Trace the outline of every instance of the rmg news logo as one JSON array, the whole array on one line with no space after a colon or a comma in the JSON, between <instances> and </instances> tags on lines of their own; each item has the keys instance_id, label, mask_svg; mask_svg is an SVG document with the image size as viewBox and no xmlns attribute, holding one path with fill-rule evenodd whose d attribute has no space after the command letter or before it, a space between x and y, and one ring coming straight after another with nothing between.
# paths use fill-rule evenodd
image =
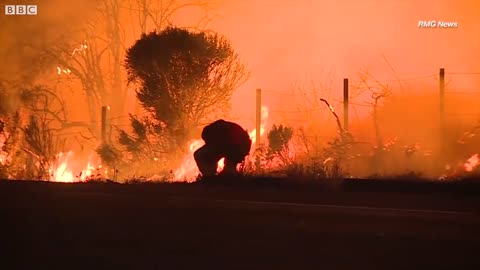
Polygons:
<instances>
[{"instance_id":1,"label":"rmg news logo","mask_svg":"<svg viewBox=\"0 0 480 270\"><path fill-rule=\"evenodd\" d=\"M37 15L37 5L5 5L5 15Z\"/></svg>"}]
</instances>

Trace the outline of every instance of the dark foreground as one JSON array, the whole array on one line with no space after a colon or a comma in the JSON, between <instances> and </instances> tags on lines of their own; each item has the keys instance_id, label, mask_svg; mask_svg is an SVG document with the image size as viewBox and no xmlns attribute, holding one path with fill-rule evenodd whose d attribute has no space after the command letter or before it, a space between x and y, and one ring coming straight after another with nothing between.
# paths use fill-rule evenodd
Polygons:
<instances>
[{"instance_id":1,"label":"dark foreground","mask_svg":"<svg viewBox=\"0 0 480 270\"><path fill-rule=\"evenodd\" d=\"M359 184L327 185L320 188L292 188L263 185L256 185L146 184L121 185L117 184L61 184L19 181L0 181L1 215L3 258L0 269L286 269L480 269L480 189L474 185L461 188L429 188L420 186L412 189L411 185Z\"/></svg>"}]
</instances>

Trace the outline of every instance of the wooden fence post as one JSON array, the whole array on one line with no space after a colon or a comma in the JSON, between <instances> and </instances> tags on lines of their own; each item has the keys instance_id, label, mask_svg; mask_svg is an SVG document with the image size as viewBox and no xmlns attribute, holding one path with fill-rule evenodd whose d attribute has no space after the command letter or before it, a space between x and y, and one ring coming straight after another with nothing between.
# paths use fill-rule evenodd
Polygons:
<instances>
[{"instance_id":1,"label":"wooden fence post","mask_svg":"<svg viewBox=\"0 0 480 270\"><path fill-rule=\"evenodd\" d=\"M260 147L261 127L261 89L259 88L257 89L256 90L256 135L255 149L257 149ZM260 169L260 160L258 156L256 159L256 170L259 171Z\"/></svg>"},{"instance_id":2,"label":"wooden fence post","mask_svg":"<svg viewBox=\"0 0 480 270\"><path fill-rule=\"evenodd\" d=\"M102 144L104 144L107 142L106 135L106 126L107 110L107 106L102 106L101 109L101 134Z\"/></svg>"},{"instance_id":3,"label":"wooden fence post","mask_svg":"<svg viewBox=\"0 0 480 270\"><path fill-rule=\"evenodd\" d=\"M344 113L344 130L347 131L349 130L348 120L349 116L349 110L348 112L349 106L349 93L348 78L344 78L343 83L343 95Z\"/></svg>"},{"instance_id":4,"label":"wooden fence post","mask_svg":"<svg viewBox=\"0 0 480 270\"><path fill-rule=\"evenodd\" d=\"M439 73L439 105L440 135L439 133L440 141L440 147L441 155L445 155L445 141L446 137L445 128L445 70L444 68L440 68Z\"/></svg>"}]
</instances>

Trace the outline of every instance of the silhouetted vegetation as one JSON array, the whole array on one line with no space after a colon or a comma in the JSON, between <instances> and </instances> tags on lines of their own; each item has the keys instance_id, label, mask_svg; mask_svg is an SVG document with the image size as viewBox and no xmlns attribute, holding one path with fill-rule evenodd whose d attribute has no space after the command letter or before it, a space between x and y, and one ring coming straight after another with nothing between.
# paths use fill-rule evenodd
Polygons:
<instances>
[{"instance_id":1,"label":"silhouetted vegetation","mask_svg":"<svg viewBox=\"0 0 480 270\"><path fill-rule=\"evenodd\" d=\"M166 154L170 155L176 151L185 147L196 127L228 112L233 91L245 80L248 73L227 39L218 34L209 32L195 32L173 27L169 27L162 31L150 33L142 36L132 47L128 49L125 63L127 70L129 83L137 86L137 97L146 111L143 116L131 116L132 135L120 130L120 142L134 157L145 156L156 158Z\"/></svg>"}]
</instances>

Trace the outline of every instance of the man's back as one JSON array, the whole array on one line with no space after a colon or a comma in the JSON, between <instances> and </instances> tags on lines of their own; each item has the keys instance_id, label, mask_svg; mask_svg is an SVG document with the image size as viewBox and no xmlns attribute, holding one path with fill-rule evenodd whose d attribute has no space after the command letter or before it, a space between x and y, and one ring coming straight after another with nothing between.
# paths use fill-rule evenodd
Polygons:
<instances>
[{"instance_id":1,"label":"man's back","mask_svg":"<svg viewBox=\"0 0 480 270\"><path fill-rule=\"evenodd\" d=\"M210 124L203 129L202 134L202 138L206 144L221 145L242 145L249 140L249 136L247 132L238 124L220 119Z\"/></svg>"}]
</instances>

